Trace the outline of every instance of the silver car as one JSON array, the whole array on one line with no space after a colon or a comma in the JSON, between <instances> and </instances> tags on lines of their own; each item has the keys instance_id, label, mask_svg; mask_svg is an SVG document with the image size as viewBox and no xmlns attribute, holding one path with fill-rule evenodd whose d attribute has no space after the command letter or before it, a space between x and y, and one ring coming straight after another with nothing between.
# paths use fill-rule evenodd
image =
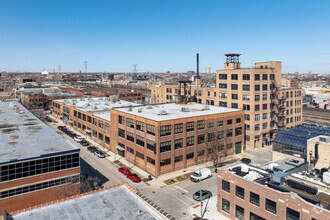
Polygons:
<instances>
[{"instance_id":1,"label":"silver car","mask_svg":"<svg viewBox=\"0 0 330 220\"><path fill-rule=\"evenodd\" d=\"M193 200L194 199L197 201L201 201L201 197L203 201L204 200L208 199L212 197L212 193L210 191L206 190L202 190L200 191L201 190L197 191L193 196ZM202 197L201 195L200 193L202 193Z\"/></svg>"},{"instance_id":2,"label":"silver car","mask_svg":"<svg viewBox=\"0 0 330 220\"><path fill-rule=\"evenodd\" d=\"M105 156L102 152L96 151L95 150L94 155L95 155L100 158L105 158Z\"/></svg>"}]
</instances>

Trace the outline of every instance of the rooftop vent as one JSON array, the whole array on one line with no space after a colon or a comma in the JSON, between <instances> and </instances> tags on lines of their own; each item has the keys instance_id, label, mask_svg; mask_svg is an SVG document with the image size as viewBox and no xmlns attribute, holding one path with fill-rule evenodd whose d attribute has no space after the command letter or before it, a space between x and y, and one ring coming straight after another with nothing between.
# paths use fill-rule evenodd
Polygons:
<instances>
[{"instance_id":1,"label":"rooftop vent","mask_svg":"<svg viewBox=\"0 0 330 220\"><path fill-rule=\"evenodd\" d=\"M150 105L149 105L145 108L148 109L152 109L154 108Z\"/></svg>"},{"instance_id":2,"label":"rooftop vent","mask_svg":"<svg viewBox=\"0 0 330 220\"><path fill-rule=\"evenodd\" d=\"M320 137L319 138L320 143L321 142L330 143L330 137L324 136Z\"/></svg>"},{"instance_id":3,"label":"rooftop vent","mask_svg":"<svg viewBox=\"0 0 330 220\"><path fill-rule=\"evenodd\" d=\"M132 111L133 110L131 106L129 106L127 110L128 111Z\"/></svg>"},{"instance_id":4,"label":"rooftop vent","mask_svg":"<svg viewBox=\"0 0 330 220\"><path fill-rule=\"evenodd\" d=\"M141 107L140 109L139 107L138 112L141 113L143 109Z\"/></svg>"},{"instance_id":5,"label":"rooftop vent","mask_svg":"<svg viewBox=\"0 0 330 220\"><path fill-rule=\"evenodd\" d=\"M164 110L160 110L158 113L158 115L167 115L167 112Z\"/></svg>"},{"instance_id":6,"label":"rooftop vent","mask_svg":"<svg viewBox=\"0 0 330 220\"><path fill-rule=\"evenodd\" d=\"M190 109L187 107L182 107L181 110L183 112L190 112Z\"/></svg>"},{"instance_id":7,"label":"rooftop vent","mask_svg":"<svg viewBox=\"0 0 330 220\"><path fill-rule=\"evenodd\" d=\"M203 106L202 109L203 111L208 110L210 110L210 107L207 105Z\"/></svg>"}]
</instances>

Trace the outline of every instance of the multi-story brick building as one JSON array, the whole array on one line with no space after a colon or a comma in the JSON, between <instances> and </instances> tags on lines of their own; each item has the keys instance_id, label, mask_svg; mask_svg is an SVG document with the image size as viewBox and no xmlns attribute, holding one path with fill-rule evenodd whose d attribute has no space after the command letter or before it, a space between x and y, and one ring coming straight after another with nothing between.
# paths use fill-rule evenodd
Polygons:
<instances>
[{"instance_id":1,"label":"multi-story brick building","mask_svg":"<svg viewBox=\"0 0 330 220\"><path fill-rule=\"evenodd\" d=\"M75 129L88 135L93 139L105 147L114 151L123 156L128 160L156 176L207 161L210 157L209 152L211 142L217 140L222 150L227 150L230 154L243 152L244 142L244 115L243 110L195 104L182 105L178 104L165 104L145 106L123 101L111 102L104 98L84 98L86 99L60 100L53 100L53 116L59 118L72 125Z\"/></svg>"},{"instance_id":2,"label":"multi-story brick building","mask_svg":"<svg viewBox=\"0 0 330 220\"><path fill-rule=\"evenodd\" d=\"M230 165L218 169L218 183L217 208L219 212L231 219L249 219L266 220L288 219L292 220L309 219L329 219L330 213L329 209L330 199L330 187L323 182L317 181L312 182L308 181L309 177L300 175L294 175L295 173L288 175L282 172L278 173L269 173L264 169L239 163ZM284 163L284 166L295 163L296 161L289 160ZM295 169L300 169L300 165Z\"/></svg>"},{"instance_id":3,"label":"multi-story brick building","mask_svg":"<svg viewBox=\"0 0 330 220\"><path fill-rule=\"evenodd\" d=\"M133 101L139 101L141 102L143 98L143 93L141 92L136 92L132 91L132 92L127 91L123 91L118 93L112 92L111 92L93 91L91 93L92 98L93 97L107 97L115 95L118 95L118 97L120 100Z\"/></svg>"},{"instance_id":4,"label":"multi-story brick building","mask_svg":"<svg viewBox=\"0 0 330 220\"><path fill-rule=\"evenodd\" d=\"M180 96L185 94L191 97L192 100L204 104L243 109L245 112L245 119L246 133L245 139L247 148L254 148L263 146L271 143L278 129L295 126L301 124L302 118L302 92L301 88L282 87L282 73L281 62L265 62L255 63L254 68L241 68L241 64L239 61L239 54L226 54L227 59L224 65L224 70L216 70L216 86L202 86L197 79L194 85L189 85L184 88L182 85L174 84L163 84L159 86L153 86L151 90L151 94L156 103L169 102L173 102Z\"/></svg>"},{"instance_id":5,"label":"multi-story brick building","mask_svg":"<svg viewBox=\"0 0 330 220\"><path fill-rule=\"evenodd\" d=\"M65 140L53 130L44 124L20 104L16 102L11 103L7 102L0 102L0 141L0 211L4 210L11 211L27 208L41 203L45 203L72 195L80 193L80 179L79 181L80 170L79 155L80 149Z\"/></svg>"}]
</instances>

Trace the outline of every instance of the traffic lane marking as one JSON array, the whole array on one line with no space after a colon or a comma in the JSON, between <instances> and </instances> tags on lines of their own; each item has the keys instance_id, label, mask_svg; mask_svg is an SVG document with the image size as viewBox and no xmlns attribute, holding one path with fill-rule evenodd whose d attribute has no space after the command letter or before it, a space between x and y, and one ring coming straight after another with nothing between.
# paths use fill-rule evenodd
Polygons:
<instances>
[{"instance_id":1,"label":"traffic lane marking","mask_svg":"<svg viewBox=\"0 0 330 220\"><path fill-rule=\"evenodd\" d=\"M179 182L178 182L168 185L168 187L170 187L187 181L189 180L187 179Z\"/></svg>"},{"instance_id":2,"label":"traffic lane marking","mask_svg":"<svg viewBox=\"0 0 330 220\"><path fill-rule=\"evenodd\" d=\"M174 186L177 188L181 190L186 193L188 193L188 191L178 186Z\"/></svg>"}]
</instances>

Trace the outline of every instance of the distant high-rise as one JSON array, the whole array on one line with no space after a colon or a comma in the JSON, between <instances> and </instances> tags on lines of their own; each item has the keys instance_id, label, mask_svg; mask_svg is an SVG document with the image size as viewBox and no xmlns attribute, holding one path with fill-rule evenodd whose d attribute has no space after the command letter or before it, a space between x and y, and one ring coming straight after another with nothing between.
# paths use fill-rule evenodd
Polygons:
<instances>
[{"instance_id":1,"label":"distant high-rise","mask_svg":"<svg viewBox=\"0 0 330 220\"><path fill-rule=\"evenodd\" d=\"M206 67L205 70L206 75L207 74L211 74L212 72L212 68L210 67Z\"/></svg>"}]
</instances>

